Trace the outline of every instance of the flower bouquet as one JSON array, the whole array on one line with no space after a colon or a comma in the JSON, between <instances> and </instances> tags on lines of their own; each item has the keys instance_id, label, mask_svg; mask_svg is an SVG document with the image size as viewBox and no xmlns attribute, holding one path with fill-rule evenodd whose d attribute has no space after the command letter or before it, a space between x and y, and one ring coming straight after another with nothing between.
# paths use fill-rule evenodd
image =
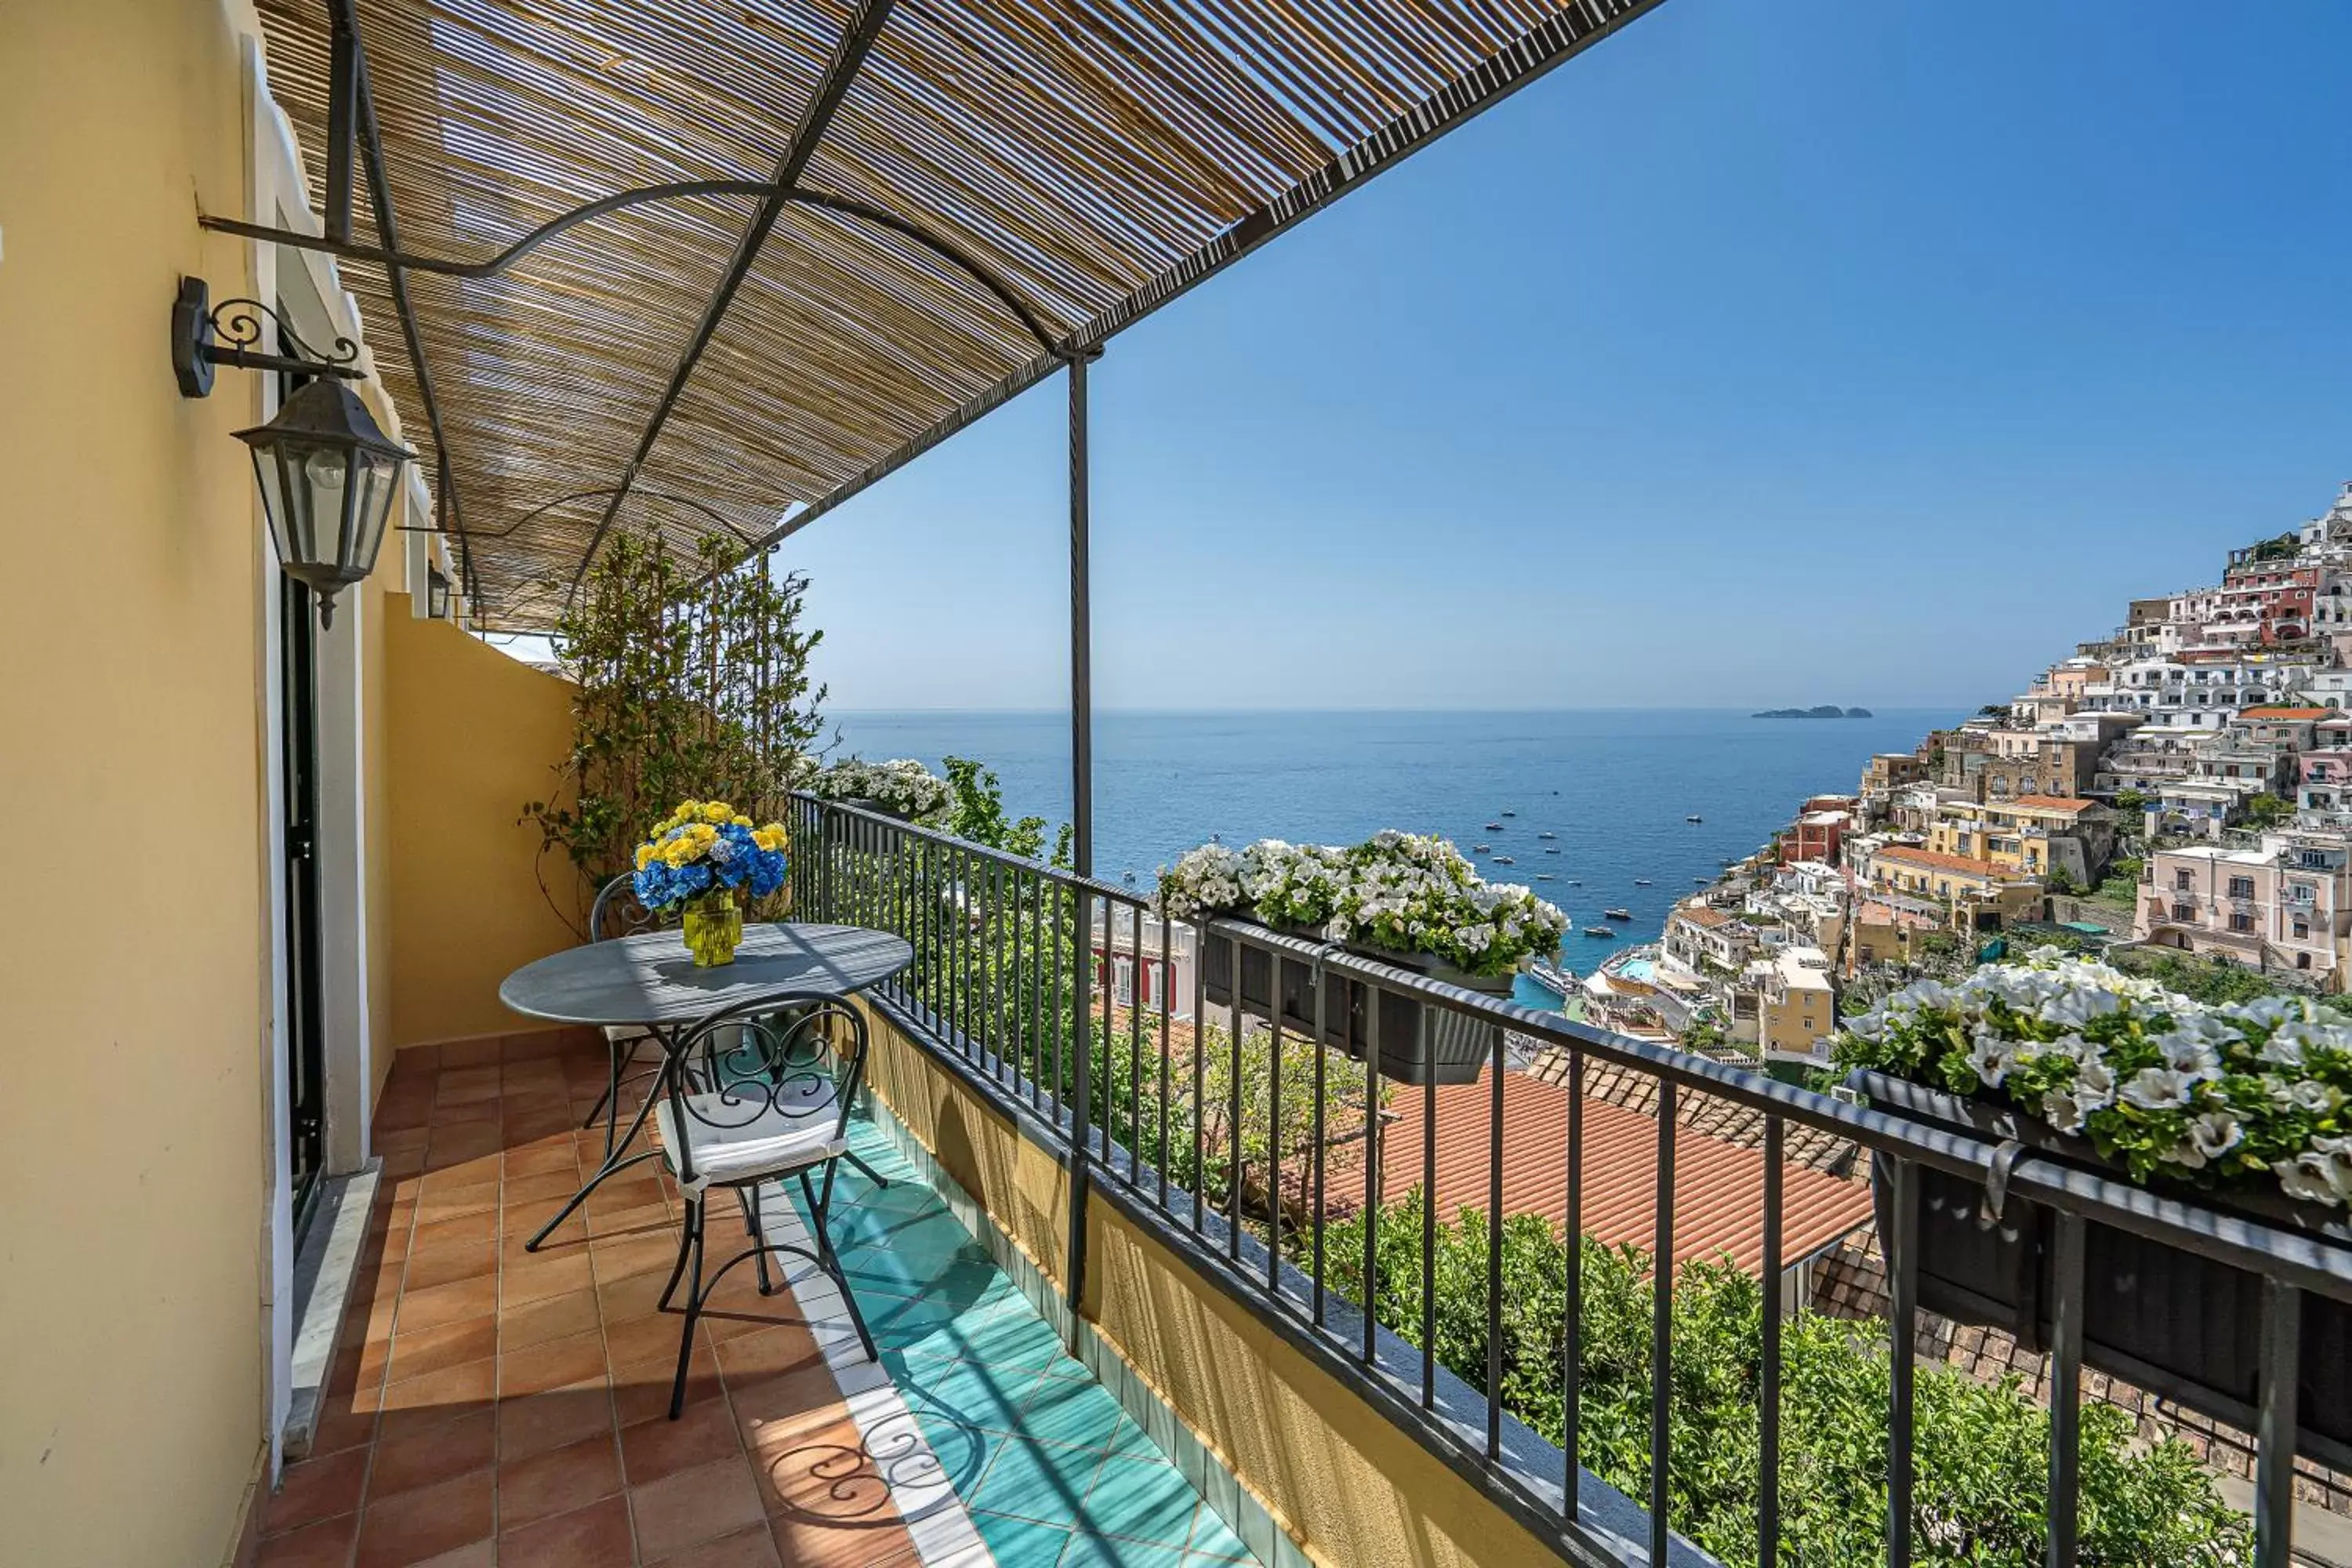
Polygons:
<instances>
[{"instance_id":1,"label":"flower bouquet","mask_svg":"<svg viewBox=\"0 0 2352 1568\"><path fill-rule=\"evenodd\" d=\"M2152 1213L2185 1235L2207 1230L2216 1210L2294 1237L2293 1247L2340 1248L2352 1240L2345 1205L2352 1197L2352 1019L2302 997L2210 1006L2114 968L2045 949L2016 963L1981 967L1958 984L1916 983L1848 1025L1832 1043L1832 1057L1875 1109L2147 1185ZM2094 1221L2085 1224L2082 1310L2085 1363L2218 1418L2252 1429L2259 1391L2261 1278L2188 1246ZM2005 1329L2031 1349L2045 1348L2055 1321L2055 1214L2013 1196L1997 1209L1975 1180L1916 1166L1919 1302L1953 1320ZM2352 1360L2305 1356L2297 1447L2333 1465L2352 1461ZM2352 1343L2352 1305L2306 1293L2302 1312L2305 1345ZM1882 1236L1893 1222L1891 1165L1874 1162Z\"/></svg>"},{"instance_id":2,"label":"flower bouquet","mask_svg":"<svg viewBox=\"0 0 2352 1568\"><path fill-rule=\"evenodd\" d=\"M741 938L742 910L740 901L766 898L782 888L788 870L788 836L781 825L756 826L724 802L684 801L636 850L634 886L639 902L649 911L680 910L686 943L698 967L730 963Z\"/></svg>"}]
</instances>

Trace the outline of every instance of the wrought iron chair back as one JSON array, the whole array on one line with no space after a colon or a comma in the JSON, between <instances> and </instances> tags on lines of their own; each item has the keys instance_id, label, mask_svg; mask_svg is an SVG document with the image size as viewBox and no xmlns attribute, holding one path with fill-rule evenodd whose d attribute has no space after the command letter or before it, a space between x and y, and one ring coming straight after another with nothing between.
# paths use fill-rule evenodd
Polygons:
<instances>
[{"instance_id":1,"label":"wrought iron chair back","mask_svg":"<svg viewBox=\"0 0 2352 1568\"><path fill-rule=\"evenodd\" d=\"M631 935L660 928L665 923L659 912L647 910L637 899L633 877L624 872L608 880L599 891L593 902L588 923L588 939L592 942Z\"/></svg>"},{"instance_id":2,"label":"wrought iron chair back","mask_svg":"<svg viewBox=\"0 0 2352 1568\"><path fill-rule=\"evenodd\" d=\"M664 1089L676 1107L682 1132L690 1122L717 1131L740 1130L772 1113L793 1124L830 1117L832 1142L843 1141L865 1069L869 1037L863 1014L838 996L807 994L772 997L717 1009L682 1035L669 1054ZM689 1137L673 1153L682 1184L698 1180Z\"/></svg>"}]
</instances>

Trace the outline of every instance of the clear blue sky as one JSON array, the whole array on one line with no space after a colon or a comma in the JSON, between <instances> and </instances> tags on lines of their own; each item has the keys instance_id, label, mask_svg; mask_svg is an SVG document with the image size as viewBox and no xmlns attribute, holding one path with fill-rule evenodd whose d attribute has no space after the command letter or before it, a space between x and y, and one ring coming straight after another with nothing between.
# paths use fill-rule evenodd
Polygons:
<instances>
[{"instance_id":1,"label":"clear blue sky","mask_svg":"<svg viewBox=\"0 0 2352 1568\"><path fill-rule=\"evenodd\" d=\"M2315 516L2352 472L2352 10L2347 0L1965 6L1866 0L1675 0L1115 342L1094 376L1097 701L1108 708L1973 703L2013 692L2032 669L2120 619L2126 597L2215 577L2225 548ZM1058 707L1066 698L1064 391L1057 377L785 543L782 564L808 572L835 708Z\"/></svg>"}]
</instances>

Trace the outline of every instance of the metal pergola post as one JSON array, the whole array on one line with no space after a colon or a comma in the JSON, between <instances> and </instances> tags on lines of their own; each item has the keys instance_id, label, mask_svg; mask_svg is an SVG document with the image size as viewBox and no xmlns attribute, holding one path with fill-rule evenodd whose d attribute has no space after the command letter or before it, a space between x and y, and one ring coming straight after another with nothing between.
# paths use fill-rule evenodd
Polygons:
<instances>
[{"instance_id":1,"label":"metal pergola post","mask_svg":"<svg viewBox=\"0 0 2352 1568\"><path fill-rule=\"evenodd\" d=\"M1070 533L1070 706L1073 797L1072 866L1080 879L1092 877L1092 722L1087 364L1101 350L1066 350ZM1069 1334L1074 1336L1085 1289L1092 1100L1092 1063L1095 959L1092 942L1094 901L1082 886L1076 893L1074 931L1077 970L1074 989L1076 1018L1071 1138L1069 1232L1066 1289Z\"/></svg>"}]
</instances>

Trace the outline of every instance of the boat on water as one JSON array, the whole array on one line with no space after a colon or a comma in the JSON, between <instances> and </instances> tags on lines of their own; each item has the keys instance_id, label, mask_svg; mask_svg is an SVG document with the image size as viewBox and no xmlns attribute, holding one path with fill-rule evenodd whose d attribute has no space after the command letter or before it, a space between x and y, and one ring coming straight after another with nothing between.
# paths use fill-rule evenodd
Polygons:
<instances>
[{"instance_id":1,"label":"boat on water","mask_svg":"<svg viewBox=\"0 0 2352 1568\"><path fill-rule=\"evenodd\" d=\"M1612 921L1629 921L1633 918L1629 909L1622 908L1610 908L1603 911L1604 919Z\"/></svg>"},{"instance_id":2,"label":"boat on water","mask_svg":"<svg viewBox=\"0 0 2352 1568\"><path fill-rule=\"evenodd\" d=\"M1535 874L1535 879L1540 880L1554 880L1554 874L1548 872L1539 872Z\"/></svg>"},{"instance_id":3,"label":"boat on water","mask_svg":"<svg viewBox=\"0 0 2352 1568\"><path fill-rule=\"evenodd\" d=\"M1701 876L1694 878L1694 884L1703 887L1711 885L1713 879Z\"/></svg>"},{"instance_id":4,"label":"boat on water","mask_svg":"<svg viewBox=\"0 0 2352 1568\"><path fill-rule=\"evenodd\" d=\"M1583 885L1580 879L1570 879L1568 882L1568 886L1580 887Z\"/></svg>"},{"instance_id":5,"label":"boat on water","mask_svg":"<svg viewBox=\"0 0 2352 1568\"><path fill-rule=\"evenodd\" d=\"M1614 940L1619 933L1614 928L1607 925L1588 925L1582 929L1584 936L1591 938Z\"/></svg>"},{"instance_id":6,"label":"boat on water","mask_svg":"<svg viewBox=\"0 0 2352 1568\"><path fill-rule=\"evenodd\" d=\"M1551 963L1539 959L1533 962L1527 973L1538 985L1566 1000L1573 994L1580 984L1576 977Z\"/></svg>"},{"instance_id":7,"label":"boat on water","mask_svg":"<svg viewBox=\"0 0 2352 1568\"><path fill-rule=\"evenodd\" d=\"M1475 853L1485 853L1489 850L1490 845L1484 843L1473 844L1472 849Z\"/></svg>"},{"instance_id":8,"label":"boat on water","mask_svg":"<svg viewBox=\"0 0 2352 1568\"><path fill-rule=\"evenodd\" d=\"M1505 818L1511 818L1516 816L1516 812L1511 810L1504 810L1499 815Z\"/></svg>"},{"instance_id":9,"label":"boat on water","mask_svg":"<svg viewBox=\"0 0 2352 1568\"><path fill-rule=\"evenodd\" d=\"M1544 849L1544 853L1550 855L1557 855L1560 853L1559 849L1555 846L1551 847L1548 847Z\"/></svg>"},{"instance_id":10,"label":"boat on water","mask_svg":"<svg viewBox=\"0 0 2352 1568\"><path fill-rule=\"evenodd\" d=\"M1548 840L1556 838L1558 835L1550 830L1544 830L1538 833L1538 838Z\"/></svg>"},{"instance_id":11,"label":"boat on water","mask_svg":"<svg viewBox=\"0 0 2352 1568\"><path fill-rule=\"evenodd\" d=\"M1499 821L1491 821L1485 825L1485 828L1489 831L1500 831L1502 826Z\"/></svg>"},{"instance_id":12,"label":"boat on water","mask_svg":"<svg viewBox=\"0 0 2352 1568\"><path fill-rule=\"evenodd\" d=\"M1686 815L1685 822L1691 824L1700 824L1703 820L1702 816L1696 814Z\"/></svg>"},{"instance_id":13,"label":"boat on water","mask_svg":"<svg viewBox=\"0 0 2352 1568\"><path fill-rule=\"evenodd\" d=\"M1649 879L1635 879L1634 885L1641 887L1646 887L1654 885L1653 880Z\"/></svg>"},{"instance_id":14,"label":"boat on water","mask_svg":"<svg viewBox=\"0 0 2352 1568\"><path fill-rule=\"evenodd\" d=\"M1494 863L1497 865L1515 865L1514 857L1499 854L1493 857Z\"/></svg>"}]
</instances>

